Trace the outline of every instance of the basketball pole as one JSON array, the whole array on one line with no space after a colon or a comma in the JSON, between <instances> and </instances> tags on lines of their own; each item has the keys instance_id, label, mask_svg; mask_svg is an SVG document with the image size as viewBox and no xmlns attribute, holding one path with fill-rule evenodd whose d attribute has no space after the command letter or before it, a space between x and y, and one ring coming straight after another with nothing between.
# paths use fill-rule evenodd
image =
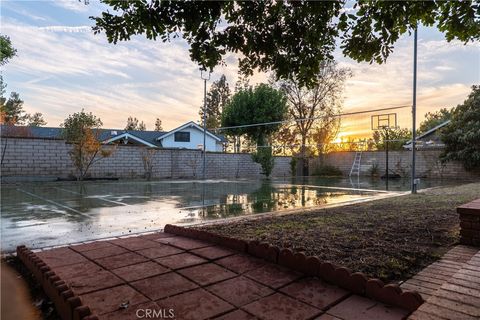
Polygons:
<instances>
[{"instance_id":1,"label":"basketball pole","mask_svg":"<svg viewBox=\"0 0 480 320\"><path fill-rule=\"evenodd\" d=\"M416 93L417 81L417 25L414 30L414 50L413 73L413 92L412 115L412 157L411 180L411 193L413 194L417 193L417 188L415 178L416 154L416 97L417 91Z\"/></svg>"},{"instance_id":2,"label":"basketball pole","mask_svg":"<svg viewBox=\"0 0 480 320\"><path fill-rule=\"evenodd\" d=\"M206 115L207 111L206 92L206 86L207 82L210 78L210 73L208 73L208 76L204 76L203 70L201 70L201 79L204 80L204 95L203 116L203 137L202 160L203 164L202 169L202 179L205 180L206 176Z\"/></svg>"}]
</instances>

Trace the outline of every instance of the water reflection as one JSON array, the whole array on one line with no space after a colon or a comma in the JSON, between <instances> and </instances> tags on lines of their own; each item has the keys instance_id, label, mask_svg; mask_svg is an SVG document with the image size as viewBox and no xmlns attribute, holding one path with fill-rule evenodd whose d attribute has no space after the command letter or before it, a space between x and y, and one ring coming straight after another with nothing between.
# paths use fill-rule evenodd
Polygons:
<instances>
[{"instance_id":1,"label":"water reflection","mask_svg":"<svg viewBox=\"0 0 480 320\"><path fill-rule=\"evenodd\" d=\"M1 194L1 230L2 250L11 250L20 243L35 247L60 244L158 229L169 223L183 224L272 211L279 211L312 206L319 206L373 196L378 193L359 190L335 189L339 186L349 188L353 187L344 179L337 180L327 179L309 178L303 179L262 181L258 180L245 180L229 181L225 180L205 181L132 181L68 183L62 182L2 185Z\"/></svg>"}]
</instances>

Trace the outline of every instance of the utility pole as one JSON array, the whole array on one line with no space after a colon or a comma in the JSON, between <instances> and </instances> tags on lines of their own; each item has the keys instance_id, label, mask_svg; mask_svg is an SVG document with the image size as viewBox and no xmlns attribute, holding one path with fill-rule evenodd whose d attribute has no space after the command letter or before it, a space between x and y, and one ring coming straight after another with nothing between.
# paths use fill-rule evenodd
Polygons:
<instances>
[{"instance_id":1,"label":"utility pole","mask_svg":"<svg viewBox=\"0 0 480 320\"><path fill-rule=\"evenodd\" d=\"M411 179L411 193L413 194L417 193L417 182L415 177L416 155L416 97L417 91L416 93L417 81L417 25L414 31L414 55L413 68L414 66L413 73L413 92L412 115L412 144L411 142L412 150L412 158Z\"/></svg>"},{"instance_id":2,"label":"utility pole","mask_svg":"<svg viewBox=\"0 0 480 320\"><path fill-rule=\"evenodd\" d=\"M203 117L203 143L202 154L203 160L202 177L204 181L206 177L206 115L207 111L206 92L206 84L208 79L209 81L210 77L210 73L208 73L208 76L205 76L203 70L201 70L201 77L204 81L204 96Z\"/></svg>"}]
</instances>

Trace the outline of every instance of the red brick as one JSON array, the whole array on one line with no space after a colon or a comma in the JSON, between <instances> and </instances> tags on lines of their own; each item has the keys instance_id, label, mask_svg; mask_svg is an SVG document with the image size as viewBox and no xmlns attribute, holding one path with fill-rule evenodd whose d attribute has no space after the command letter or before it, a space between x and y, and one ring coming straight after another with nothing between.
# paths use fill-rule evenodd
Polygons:
<instances>
[{"instance_id":1,"label":"red brick","mask_svg":"<svg viewBox=\"0 0 480 320\"><path fill-rule=\"evenodd\" d=\"M209 319L218 315L220 315L234 309L234 307L221 299L202 289L198 289L193 291L188 292L166 299L157 301L157 304L161 307L170 309L170 308L174 310L175 318L185 320L198 320Z\"/></svg>"},{"instance_id":2,"label":"red brick","mask_svg":"<svg viewBox=\"0 0 480 320\"><path fill-rule=\"evenodd\" d=\"M429 304L432 304L443 307L463 313L476 317L480 320L480 305L478 305L474 306L463 303L463 301L456 301L440 297L434 296L432 296L428 301Z\"/></svg>"},{"instance_id":3,"label":"red brick","mask_svg":"<svg viewBox=\"0 0 480 320\"><path fill-rule=\"evenodd\" d=\"M117 287L111 288L79 296L84 304L85 305L89 306L93 314L101 315L106 313L115 311L121 309L121 304L128 303L130 307L149 301L146 297L141 294L127 285L123 285Z\"/></svg>"},{"instance_id":4,"label":"red brick","mask_svg":"<svg viewBox=\"0 0 480 320\"><path fill-rule=\"evenodd\" d=\"M148 262L136 264L115 269L111 271L116 274L116 275L128 282L134 281L169 272L170 270L154 262L148 261Z\"/></svg>"},{"instance_id":5,"label":"red brick","mask_svg":"<svg viewBox=\"0 0 480 320\"><path fill-rule=\"evenodd\" d=\"M275 289L279 288L300 278L301 274L282 267L274 264L267 264L267 265L244 274L248 277L263 284Z\"/></svg>"},{"instance_id":6,"label":"red brick","mask_svg":"<svg viewBox=\"0 0 480 320\"><path fill-rule=\"evenodd\" d=\"M148 261L147 259L142 256L132 252L128 252L128 253L97 259L94 261L107 269L114 269L122 267L129 265L140 263Z\"/></svg>"},{"instance_id":7,"label":"red brick","mask_svg":"<svg viewBox=\"0 0 480 320\"><path fill-rule=\"evenodd\" d=\"M83 263L88 261L87 259L78 253L66 247L65 248L61 248L44 251L37 253L37 257L44 261L48 266L52 267L57 267L62 266L79 263Z\"/></svg>"},{"instance_id":8,"label":"red brick","mask_svg":"<svg viewBox=\"0 0 480 320\"><path fill-rule=\"evenodd\" d=\"M266 263L265 261L257 258L255 258L249 255L238 254L233 256L228 257L215 261L215 263L225 267L226 268L240 274L259 268L265 265Z\"/></svg>"},{"instance_id":9,"label":"red brick","mask_svg":"<svg viewBox=\"0 0 480 320\"><path fill-rule=\"evenodd\" d=\"M148 258L152 259L177 254L184 252L183 250L166 245L161 245L157 243L155 247L153 247L136 251L138 253Z\"/></svg>"},{"instance_id":10,"label":"red brick","mask_svg":"<svg viewBox=\"0 0 480 320\"><path fill-rule=\"evenodd\" d=\"M242 310L238 309L236 310L214 319L217 320L255 320L256 318Z\"/></svg>"},{"instance_id":11,"label":"red brick","mask_svg":"<svg viewBox=\"0 0 480 320\"><path fill-rule=\"evenodd\" d=\"M344 320L337 317L330 315L326 313L321 315L320 316L315 318L314 320Z\"/></svg>"},{"instance_id":12,"label":"red brick","mask_svg":"<svg viewBox=\"0 0 480 320\"><path fill-rule=\"evenodd\" d=\"M153 241L163 238L171 238L176 236L168 233L160 232L156 232L150 234L139 236L142 238L149 240L155 240Z\"/></svg>"},{"instance_id":13,"label":"red brick","mask_svg":"<svg viewBox=\"0 0 480 320\"><path fill-rule=\"evenodd\" d=\"M321 313L321 310L315 308L277 292L276 294L263 298L243 307L243 309L257 317L264 320L280 320L303 319L309 319Z\"/></svg>"},{"instance_id":14,"label":"red brick","mask_svg":"<svg viewBox=\"0 0 480 320\"><path fill-rule=\"evenodd\" d=\"M168 273L141 280L137 281L131 283L132 286L145 295L151 299L156 300L177 294L194 289L198 287L196 284L181 276L175 273L172 272Z\"/></svg>"},{"instance_id":15,"label":"red brick","mask_svg":"<svg viewBox=\"0 0 480 320\"><path fill-rule=\"evenodd\" d=\"M207 260L191 254L189 253L183 253L181 254L173 255L165 257L155 259L155 261L173 270L192 266L208 262Z\"/></svg>"},{"instance_id":16,"label":"red brick","mask_svg":"<svg viewBox=\"0 0 480 320\"><path fill-rule=\"evenodd\" d=\"M92 259L97 259L112 256L128 253L129 251L121 247L114 245L110 245L112 246L108 246L92 250L86 251L81 254L85 255L88 258L94 260Z\"/></svg>"},{"instance_id":17,"label":"red brick","mask_svg":"<svg viewBox=\"0 0 480 320\"><path fill-rule=\"evenodd\" d=\"M416 311L408 317L408 320L451 320L453 319L448 319L437 315L433 315L428 313L423 312L423 311L418 310Z\"/></svg>"},{"instance_id":18,"label":"red brick","mask_svg":"<svg viewBox=\"0 0 480 320\"><path fill-rule=\"evenodd\" d=\"M204 264L179 270L178 272L186 277L199 284L203 286L228 279L238 275L226 269L212 263Z\"/></svg>"},{"instance_id":19,"label":"red brick","mask_svg":"<svg viewBox=\"0 0 480 320\"><path fill-rule=\"evenodd\" d=\"M429 314L438 318L453 319L470 320L479 319L476 317L470 316L464 313L459 312L446 308L442 306L434 305L427 302L420 306L418 310L416 311L421 311L425 313Z\"/></svg>"},{"instance_id":20,"label":"red brick","mask_svg":"<svg viewBox=\"0 0 480 320\"><path fill-rule=\"evenodd\" d=\"M212 246L214 247L209 247L197 249L190 251L192 253L200 256L207 259L212 260L221 258L232 255L236 253L235 251L229 249L216 246Z\"/></svg>"},{"instance_id":21,"label":"red brick","mask_svg":"<svg viewBox=\"0 0 480 320\"><path fill-rule=\"evenodd\" d=\"M329 314L345 320L369 320L373 319L392 320L398 320L402 319L408 315L408 311L399 308L389 307L383 304L370 299L354 295L334 306L328 310Z\"/></svg>"},{"instance_id":22,"label":"red brick","mask_svg":"<svg viewBox=\"0 0 480 320\"><path fill-rule=\"evenodd\" d=\"M347 291L338 287L327 284L319 279L308 278L299 280L279 290L280 291L294 298L320 309L324 310L330 306L350 295Z\"/></svg>"},{"instance_id":23,"label":"red brick","mask_svg":"<svg viewBox=\"0 0 480 320\"><path fill-rule=\"evenodd\" d=\"M252 302L273 293L271 289L245 277L237 277L210 286L205 289L211 292L232 304L239 307Z\"/></svg>"},{"instance_id":24,"label":"red brick","mask_svg":"<svg viewBox=\"0 0 480 320\"><path fill-rule=\"evenodd\" d=\"M157 241L164 244L168 244L184 250L190 250L205 247L213 245L211 244L203 241L195 240L183 237L174 237L170 238L162 238L155 241Z\"/></svg>"}]
</instances>

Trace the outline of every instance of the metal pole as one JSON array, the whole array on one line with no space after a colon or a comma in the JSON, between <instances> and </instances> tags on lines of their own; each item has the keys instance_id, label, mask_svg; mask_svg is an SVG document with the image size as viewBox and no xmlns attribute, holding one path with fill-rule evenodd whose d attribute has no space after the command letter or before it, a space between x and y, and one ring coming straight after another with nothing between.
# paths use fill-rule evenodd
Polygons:
<instances>
[{"instance_id":1,"label":"metal pole","mask_svg":"<svg viewBox=\"0 0 480 320\"><path fill-rule=\"evenodd\" d=\"M416 156L416 101L417 74L417 27L415 27L414 34L414 59L413 63L414 67L413 73L413 92L412 115L412 158L411 179L411 193L413 194L417 193L416 186L415 176Z\"/></svg>"},{"instance_id":2,"label":"metal pole","mask_svg":"<svg viewBox=\"0 0 480 320\"><path fill-rule=\"evenodd\" d=\"M389 186L389 140L388 129L387 127L385 132L386 136L386 146L385 144L386 150L386 190L388 190Z\"/></svg>"},{"instance_id":3,"label":"metal pole","mask_svg":"<svg viewBox=\"0 0 480 320\"><path fill-rule=\"evenodd\" d=\"M202 172L203 180L205 180L206 174L206 111L206 85L207 79L202 77L203 80L204 78L204 98L203 117L203 149L202 147L203 155L202 153L203 159L203 168Z\"/></svg>"}]
</instances>

